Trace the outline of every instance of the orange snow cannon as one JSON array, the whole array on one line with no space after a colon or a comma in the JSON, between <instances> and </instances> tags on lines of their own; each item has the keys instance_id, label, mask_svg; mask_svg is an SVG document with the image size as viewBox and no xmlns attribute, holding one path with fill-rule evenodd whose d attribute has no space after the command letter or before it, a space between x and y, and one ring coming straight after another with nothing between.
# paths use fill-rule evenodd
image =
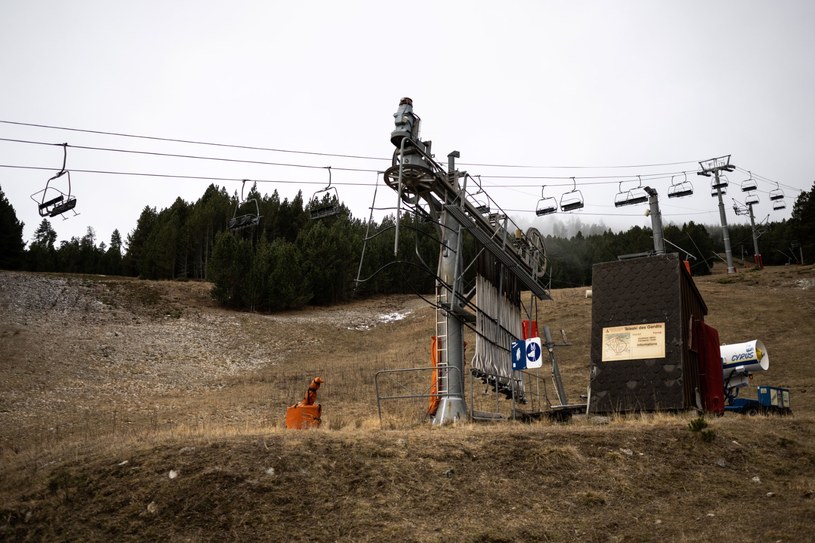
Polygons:
<instances>
[{"instance_id":1,"label":"orange snow cannon","mask_svg":"<svg viewBox=\"0 0 815 543\"><path fill-rule=\"evenodd\" d=\"M287 408L285 420L287 429L306 429L319 427L321 420L321 405L316 402L318 390L323 381L320 377L315 377L309 385L303 400Z\"/></svg>"}]
</instances>

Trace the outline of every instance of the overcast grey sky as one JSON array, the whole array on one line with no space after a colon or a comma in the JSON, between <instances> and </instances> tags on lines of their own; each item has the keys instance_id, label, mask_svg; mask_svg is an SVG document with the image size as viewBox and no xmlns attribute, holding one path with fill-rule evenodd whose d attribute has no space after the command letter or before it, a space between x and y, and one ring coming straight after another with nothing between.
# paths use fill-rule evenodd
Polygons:
<instances>
[{"instance_id":1,"label":"overcast grey sky","mask_svg":"<svg viewBox=\"0 0 815 543\"><path fill-rule=\"evenodd\" d=\"M74 128L299 151L377 157L381 160L209 147L45 129L0 123L0 138L293 164L312 168L183 159L69 148L67 163L80 216L51 221L61 240L84 235L89 225L106 244L115 227L126 237L145 205L166 208L179 196L190 202L199 198L211 181L84 173L75 170L152 173L235 179L215 183L234 193L243 178L286 183L258 183L259 191L291 198L300 189L306 198L326 184L330 165L335 186L356 217L367 217L378 170L387 168L393 149L388 138L400 97L410 96L440 162L455 148L469 174L481 175L491 197L522 224L547 228L555 220L601 223L616 228L651 225L640 207L613 207L619 181L643 176L659 193L666 222L718 224L718 213L708 179L694 175L700 160L730 153L739 170L731 174L726 210L731 224L747 221L733 214L731 197L745 199L738 186L750 172L759 179L757 218L788 219L795 198L815 180L810 154L815 147L815 31L815 1L599 1L411 2L141 1L137 2L4 0L0 5L0 120ZM41 219L31 198L62 165L62 147L0 141L0 165L45 167L48 171L0 167L0 185L25 226L27 242ZM548 194L560 198L574 175L586 201L583 211L536 218L534 211L544 183ZM686 171L697 192L690 198L667 199L672 176ZM767 196L778 181L788 208L775 212ZM395 193L380 189L378 205L395 205ZM526 165L534 168L476 166L472 164Z\"/></svg>"}]
</instances>

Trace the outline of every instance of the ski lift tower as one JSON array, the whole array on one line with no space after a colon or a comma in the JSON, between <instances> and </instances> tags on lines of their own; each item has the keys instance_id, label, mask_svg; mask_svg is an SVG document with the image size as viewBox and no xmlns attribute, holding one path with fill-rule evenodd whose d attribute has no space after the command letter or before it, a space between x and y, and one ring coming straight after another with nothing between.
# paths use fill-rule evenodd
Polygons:
<instances>
[{"instance_id":1,"label":"ski lift tower","mask_svg":"<svg viewBox=\"0 0 815 543\"><path fill-rule=\"evenodd\" d=\"M724 203L722 197L723 193L723 189L726 185L720 178L720 172L731 172L735 170L735 165L730 164L730 155L726 155L699 162L701 170L696 174L707 177L714 176L714 181L712 186L715 191L713 195L717 196L724 243L726 255L727 269L728 274L736 272L734 267Z\"/></svg>"},{"instance_id":2,"label":"ski lift tower","mask_svg":"<svg viewBox=\"0 0 815 543\"><path fill-rule=\"evenodd\" d=\"M431 142L420 140L420 118L414 113L411 98L402 98L395 114L395 128L391 134L391 142L396 147L392 166L384 172L385 183L398 194L395 240L395 253L398 249L400 215L403 208L410 209L436 224L440 237L440 249L436 280L436 343L438 395L440 401L432 422L438 425L466 419L468 415L464 393L464 357L463 324L476 321L476 316L467 309L469 298L463 291L462 279L465 269L462 253L464 231L469 232L496 261L524 287L540 299L550 299L542 280L545 271L545 254L532 237L517 229L511 234L507 231L508 217L500 213L481 213L483 206L467 195L467 173L456 170L455 159L461 156L457 150L448 154L447 171L435 161L431 152Z\"/></svg>"},{"instance_id":3,"label":"ski lift tower","mask_svg":"<svg viewBox=\"0 0 815 543\"><path fill-rule=\"evenodd\" d=\"M656 190L647 186L643 188L648 195L649 208L645 214L650 216L652 223L652 230L655 255L661 255L665 254L664 233L658 198L658 194Z\"/></svg>"},{"instance_id":4,"label":"ski lift tower","mask_svg":"<svg viewBox=\"0 0 815 543\"><path fill-rule=\"evenodd\" d=\"M733 199L733 207L736 215L748 215L750 220L754 250L754 262L757 269L763 269L763 261L759 250L758 239L765 232L758 229L756 225L754 216L753 205L758 203L758 197L750 193L743 204Z\"/></svg>"}]
</instances>

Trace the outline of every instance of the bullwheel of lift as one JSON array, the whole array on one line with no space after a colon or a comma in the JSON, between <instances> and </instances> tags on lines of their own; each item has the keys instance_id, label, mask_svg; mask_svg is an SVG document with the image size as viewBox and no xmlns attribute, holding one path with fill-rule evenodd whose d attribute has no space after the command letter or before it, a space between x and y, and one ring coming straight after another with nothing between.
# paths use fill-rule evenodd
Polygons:
<instances>
[{"instance_id":1,"label":"bullwheel of lift","mask_svg":"<svg viewBox=\"0 0 815 543\"><path fill-rule=\"evenodd\" d=\"M545 245L543 236L537 228L531 227L526 231L526 235L530 249L530 254L527 260L536 277L541 278L546 274L548 265Z\"/></svg>"}]
</instances>

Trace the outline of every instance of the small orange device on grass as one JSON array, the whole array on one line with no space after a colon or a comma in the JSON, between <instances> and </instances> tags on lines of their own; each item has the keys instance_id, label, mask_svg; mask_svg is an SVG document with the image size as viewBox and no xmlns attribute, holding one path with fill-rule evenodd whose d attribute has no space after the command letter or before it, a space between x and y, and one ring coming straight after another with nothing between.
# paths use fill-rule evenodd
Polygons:
<instances>
[{"instance_id":1,"label":"small orange device on grass","mask_svg":"<svg viewBox=\"0 0 815 543\"><path fill-rule=\"evenodd\" d=\"M320 377L315 377L309 385L304 398L298 403L287 408L285 420L287 429L305 429L318 427L321 422L321 405L316 402L318 390L323 381Z\"/></svg>"}]
</instances>

